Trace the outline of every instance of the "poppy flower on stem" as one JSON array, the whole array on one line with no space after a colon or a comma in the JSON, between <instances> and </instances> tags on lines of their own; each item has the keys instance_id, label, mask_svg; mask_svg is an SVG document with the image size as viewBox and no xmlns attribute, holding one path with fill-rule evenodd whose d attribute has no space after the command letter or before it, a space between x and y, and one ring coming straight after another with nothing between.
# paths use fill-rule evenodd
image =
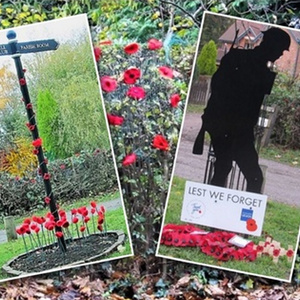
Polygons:
<instances>
[{"instance_id":1,"label":"poppy flower on stem","mask_svg":"<svg viewBox=\"0 0 300 300\"><path fill-rule=\"evenodd\" d=\"M51 198L47 196L44 198L44 202L47 204L49 204L51 200Z\"/></svg>"},{"instance_id":2,"label":"poppy flower on stem","mask_svg":"<svg viewBox=\"0 0 300 300\"><path fill-rule=\"evenodd\" d=\"M152 39L148 40L148 49L151 50L156 50L160 49L163 45L164 44L160 41L154 38L150 38Z\"/></svg>"},{"instance_id":3,"label":"poppy flower on stem","mask_svg":"<svg viewBox=\"0 0 300 300\"><path fill-rule=\"evenodd\" d=\"M49 173L45 173L43 176L44 180L49 180L51 176L50 175Z\"/></svg>"},{"instance_id":4,"label":"poppy flower on stem","mask_svg":"<svg viewBox=\"0 0 300 300\"><path fill-rule=\"evenodd\" d=\"M166 140L164 136L160 135L156 135L154 138L152 143L153 147L159 149L163 151L169 151L170 149L168 141Z\"/></svg>"},{"instance_id":5,"label":"poppy flower on stem","mask_svg":"<svg viewBox=\"0 0 300 300\"><path fill-rule=\"evenodd\" d=\"M62 238L63 236L63 232L59 231L58 230L55 234L57 238Z\"/></svg>"},{"instance_id":6,"label":"poppy flower on stem","mask_svg":"<svg viewBox=\"0 0 300 300\"><path fill-rule=\"evenodd\" d=\"M136 43L131 43L126 46L124 48L125 53L131 55L135 53L139 50L139 45Z\"/></svg>"},{"instance_id":7,"label":"poppy flower on stem","mask_svg":"<svg viewBox=\"0 0 300 300\"><path fill-rule=\"evenodd\" d=\"M170 99L170 103L172 107L176 108L181 99L180 100L180 95L178 94L173 94Z\"/></svg>"},{"instance_id":8,"label":"poppy flower on stem","mask_svg":"<svg viewBox=\"0 0 300 300\"><path fill-rule=\"evenodd\" d=\"M164 66L162 66L158 68L160 75L164 76L163 77L172 79L174 76L173 70L171 68Z\"/></svg>"},{"instance_id":9,"label":"poppy flower on stem","mask_svg":"<svg viewBox=\"0 0 300 300\"><path fill-rule=\"evenodd\" d=\"M34 155L38 155L39 154L39 150L37 149L33 149L32 152Z\"/></svg>"},{"instance_id":10,"label":"poppy flower on stem","mask_svg":"<svg viewBox=\"0 0 300 300\"><path fill-rule=\"evenodd\" d=\"M139 79L141 75L141 71L137 68L130 68L125 71L123 77L124 83L129 84L135 84L137 80L138 79Z\"/></svg>"},{"instance_id":11,"label":"poppy flower on stem","mask_svg":"<svg viewBox=\"0 0 300 300\"><path fill-rule=\"evenodd\" d=\"M20 78L19 81L20 85L22 86L26 85L26 79L24 78Z\"/></svg>"},{"instance_id":12,"label":"poppy flower on stem","mask_svg":"<svg viewBox=\"0 0 300 300\"><path fill-rule=\"evenodd\" d=\"M32 103L28 103L27 105L26 103L26 108L28 109L32 109L33 107Z\"/></svg>"},{"instance_id":13,"label":"poppy flower on stem","mask_svg":"<svg viewBox=\"0 0 300 300\"><path fill-rule=\"evenodd\" d=\"M145 98L145 90L141 87L130 87L126 94L128 96L131 98L138 100L142 100L141 99Z\"/></svg>"},{"instance_id":14,"label":"poppy flower on stem","mask_svg":"<svg viewBox=\"0 0 300 300\"><path fill-rule=\"evenodd\" d=\"M100 80L102 90L106 92L113 92L117 87L117 81L111 77L109 76L102 76Z\"/></svg>"},{"instance_id":15,"label":"poppy flower on stem","mask_svg":"<svg viewBox=\"0 0 300 300\"><path fill-rule=\"evenodd\" d=\"M124 120L124 118L123 117L114 115L107 113L107 116L108 122L110 125L117 126L122 125L122 124Z\"/></svg>"},{"instance_id":16,"label":"poppy flower on stem","mask_svg":"<svg viewBox=\"0 0 300 300\"><path fill-rule=\"evenodd\" d=\"M72 209L71 210L71 214L73 215L77 214L77 210L78 209L74 208Z\"/></svg>"},{"instance_id":17,"label":"poppy flower on stem","mask_svg":"<svg viewBox=\"0 0 300 300\"><path fill-rule=\"evenodd\" d=\"M128 166L132 164L136 161L137 157L138 156L134 153L132 153L127 155L126 155L122 162L123 167L124 166Z\"/></svg>"}]
</instances>

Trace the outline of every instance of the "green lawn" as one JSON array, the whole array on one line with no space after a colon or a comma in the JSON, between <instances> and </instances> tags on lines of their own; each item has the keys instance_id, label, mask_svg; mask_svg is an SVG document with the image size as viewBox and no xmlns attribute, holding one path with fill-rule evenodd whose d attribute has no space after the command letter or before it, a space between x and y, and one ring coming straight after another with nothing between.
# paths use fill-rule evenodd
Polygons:
<instances>
[{"instance_id":1,"label":"green lawn","mask_svg":"<svg viewBox=\"0 0 300 300\"><path fill-rule=\"evenodd\" d=\"M106 211L105 215L106 217L107 230L121 230L125 233L126 237L125 243L122 248L108 255L101 258L101 261L109 259L114 258L131 255L132 253L130 243L128 238L129 234L127 228L124 213L122 207L115 209ZM0 266L3 266L6 262L20 254L25 253L25 250L23 241L20 237L18 240L11 241L6 243L0 244ZM65 209L77 208L84 205L88 205L90 202L92 200L97 200L97 203L102 203L111 200L119 198L119 193L115 193L113 194L104 196L99 199L95 199L95 196L93 199L82 199L74 203L70 206L66 204L61 207ZM35 211L35 215L44 215L48 210ZM76 230L75 226L70 226L74 237L77 237ZM8 278L6 274L2 271L0 271L0 279ZM16 218L16 224L19 224L23 221L24 217ZM93 225L89 221L88 226L91 233L93 232ZM27 236L26 241L27 246L31 244Z\"/></svg>"},{"instance_id":2,"label":"green lawn","mask_svg":"<svg viewBox=\"0 0 300 300\"><path fill-rule=\"evenodd\" d=\"M235 270L243 272L258 274L270 277L279 278L283 280L288 280L290 275L292 264L285 257L281 257L276 265L269 256L258 257L254 262L231 261L225 262L220 262L213 258L204 254L198 248L189 248L171 247L160 245L158 253L161 255L198 263ZM268 200L263 228L263 232L267 233L273 237L273 239L280 242L282 247L287 249L289 245L296 246L299 229L300 211L299 207L293 207L280 203ZM185 180L174 176L166 213L164 224L174 223L175 224L183 224L180 220L182 202L185 183ZM265 237L250 237L255 242L264 241Z\"/></svg>"}]
</instances>

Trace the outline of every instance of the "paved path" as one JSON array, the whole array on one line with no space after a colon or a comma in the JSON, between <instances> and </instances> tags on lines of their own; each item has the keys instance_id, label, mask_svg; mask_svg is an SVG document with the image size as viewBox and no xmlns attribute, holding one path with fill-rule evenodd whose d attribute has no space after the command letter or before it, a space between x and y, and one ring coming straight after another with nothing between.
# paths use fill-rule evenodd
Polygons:
<instances>
[{"instance_id":1,"label":"paved path","mask_svg":"<svg viewBox=\"0 0 300 300\"><path fill-rule=\"evenodd\" d=\"M122 207L122 203L121 199L115 199L110 201L99 203L105 207L106 211L114 210L118 208ZM0 230L0 243L4 243L7 242L6 231L4 230ZM69 212L67 212L67 217L69 221L71 217L71 213Z\"/></svg>"},{"instance_id":2,"label":"paved path","mask_svg":"<svg viewBox=\"0 0 300 300\"><path fill-rule=\"evenodd\" d=\"M174 175L193 181L199 182L203 182L207 155L208 147L205 147L203 155L193 155L192 152L193 143L201 126L201 119L199 114L191 113L186 115L180 142L180 144L176 160ZM290 166L270 160L260 159L260 164L267 166L266 179L264 194L268 195L270 199L280 202L290 204L290 205L300 207L300 168Z\"/></svg>"}]
</instances>

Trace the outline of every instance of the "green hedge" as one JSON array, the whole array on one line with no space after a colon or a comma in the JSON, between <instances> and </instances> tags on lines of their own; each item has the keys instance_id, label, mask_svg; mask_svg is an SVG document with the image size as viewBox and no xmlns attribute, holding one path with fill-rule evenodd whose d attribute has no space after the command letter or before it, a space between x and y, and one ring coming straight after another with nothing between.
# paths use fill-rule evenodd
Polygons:
<instances>
[{"instance_id":1,"label":"green hedge","mask_svg":"<svg viewBox=\"0 0 300 300\"><path fill-rule=\"evenodd\" d=\"M72 157L62 160L56 160L49 163L48 168L51 175L51 182L54 195L58 203L65 201L71 202L84 197L100 195L115 191L117 184L117 179L115 170L110 152L105 152L101 150L96 150L93 152L81 152ZM7 173L0 172L0 216L15 215L23 215L30 211L39 208L43 208L45 205L44 200L45 194L43 181L37 170L36 174L32 174L31 178L25 178L13 177Z\"/></svg>"}]
</instances>

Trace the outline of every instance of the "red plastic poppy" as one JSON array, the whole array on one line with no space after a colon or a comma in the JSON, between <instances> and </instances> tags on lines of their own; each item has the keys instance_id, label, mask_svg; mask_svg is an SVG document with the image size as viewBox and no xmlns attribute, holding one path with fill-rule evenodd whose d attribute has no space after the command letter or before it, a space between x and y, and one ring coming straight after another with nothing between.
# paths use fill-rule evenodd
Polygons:
<instances>
[{"instance_id":1,"label":"red plastic poppy","mask_svg":"<svg viewBox=\"0 0 300 300\"><path fill-rule=\"evenodd\" d=\"M106 92L113 92L117 87L117 81L109 76L102 76L100 80L102 90Z\"/></svg>"},{"instance_id":2,"label":"red plastic poppy","mask_svg":"<svg viewBox=\"0 0 300 300\"><path fill-rule=\"evenodd\" d=\"M138 100L140 100L144 98L145 98L146 92L145 94L145 90L141 87L130 87L126 94L128 96L131 98Z\"/></svg>"},{"instance_id":3,"label":"red plastic poppy","mask_svg":"<svg viewBox=\"0 0 300 300\"><path fill-rule=\"evenodd\" d=\"M123 117L110 114L107 113L107 116L108 122L110 125L117 126L122 125L122 124L124 120L124 118Z\"/></svg>"},{"instance_id":4,"label":"red plastic poppy","mask_svg":"<svg viewBox=\"0 0 300 300\"><path fill-rule=\"evenodd\" d=\"M44 198L44 202L47 204L49 204L51 200L51 198L47 196L47 197Z\"/></svg>"},{"instance_id":5,"label":"red plastic poppy","mask_svg":"<svg viewBox=\"0 0 300 300\"><path fill-rule=\"evenodd\" d=\"M176 108L181 99L180 100L180 95L178 94L173 94L170 99L170 103L172 107Z\"/></svg>"},{"instance_id":6,"label":"red plastic poppy","mask_svg":"<svg viewBox=\"0 0 300 300\"><path fill-rule=\"evenodd\" d=\"M125 53L130 55L136 53L139 49L139 45L136 43L131 43L126 46L124 48Z\"/></svg>"},{"instance_id":7,"label":"red plastic poppy","mask_svg":"<svg viewBox=\"0 0 300 300\"><path fill-rule=\"evenodd\" d=\"M94 47L94 55L97 63L99 60L100 60L102 52L100 48L98 47Z\"/></svg>"},{"instance_id":8,"label":"red plastic poppy","mask_svg":"<svg viewBox=\"0 0 300 300\"><path fill-rule=\"evenodd\" d=\"M137 80L138 79L139 79L141 75L141 71L137 68L130 68L125 71L123 76L124 78L124 83L129 84L135 84Z\"/></svg>"},{"instance_id":9,"label":"red plastic poppy","mask_svg":"<svg viewBox=\"0 0 300 300\"><path fill-rule=\"evenodd\" d=\"M50 175L49 173L45 173L43 176L44 180L49 180L51 176Z\"/></svg>"},{"instance_id":10,"label":"red plastic poppy","mask_svg":"<svg viewBox=\"0 0 300 300\"><path fill-rule=\"evenodd\" d=\"M21 86L27 85L26 84L26 79L24 78L20 78L20 80L19 81Z\"/></svg>"},{"instance_id":11,"label":"red plastic poppy","mask_svg":"<svg viewBox=\"0 0 300 300\"><path fill-rule=\"evenodd\" d=\"M160 41L154 38L153 38L149 40L148 41L148 49L151 50L155 50L160 49L163 45L164 44Z\"/></svg>"},{"instance_id":12,"label":"red plastic poppy","mask_svg":"<svg viewBox=\"0 0 300 300\"><path fill-rule=\"evenodd\" d=\"M42 139L40 138L38 138L36 139L32 142L32 145L35 147L40 147L42 144Z\"/></svg>"},{"instance_id":13,"label":"red plastic poppy","mask_svg":"<svg viewBox=\"0 0 300 300\"><path fill-rule=\"evenodd\" d=\"M153 147L164 151L169 151L170 149L168 141L166 140L164 136L160 135L156 135L154 138L152 143Z\"/></svg>"},{"instance_id":14,"label":"red plastic poppy","mask_svg":"<svg viewBox=\"0 0 300 300\"><path fill-rule=\"evenodd\" d=\"M122 162L123 167L124 166L128 166L131 165L136 162L137 157L135 153L131 153L131 154L126 155Z\"/></svg>"},{"instance_id":15,"label":"red plastic poppy","mask_svg":"<svg viewBox=\"0 0 300 300\"><path fill-rule=\"evenodd\" d=\"M164 77L172 79L174 76L173 70L172 69L165 66L162 66L158 68L160 74Z\"/></svg>"},{"instance_id":16,"label":"red plastic poppy","mask_svg":"<svg viewBox=\"0 0 300 300\"><path fill-rule=\"evenodd\" d=\"M55 233L56 237L61 238L63 237L63 232L59 231L58 231Z\"/></svg>"}]
</instances>

